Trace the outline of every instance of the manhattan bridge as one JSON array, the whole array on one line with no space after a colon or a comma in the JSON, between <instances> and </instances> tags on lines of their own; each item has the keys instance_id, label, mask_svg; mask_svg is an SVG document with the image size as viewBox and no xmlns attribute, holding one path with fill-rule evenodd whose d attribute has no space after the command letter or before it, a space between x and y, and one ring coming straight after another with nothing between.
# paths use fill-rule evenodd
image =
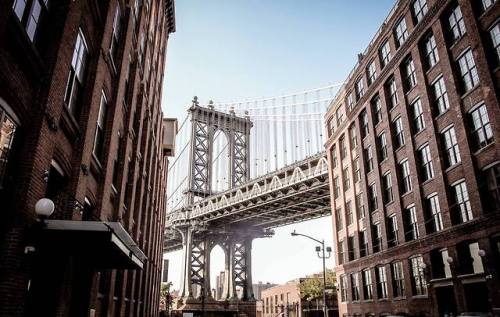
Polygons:
<instances>
[{"instance_id":1,"label":"manhattan bridge","mask_svg":"<svg viewBox=\"0 0 500 317\"><path fill-rule=\"evenodd\" d=\"M252 288L251 257L252 239L273 236L273 228L331 215L329 190L328 165L324 148L324 117L337 89L342 84L332 84L315 89L275 97L246 100L239 102L210 102L202 105L195 96L185 118L180 123L176 139L176 155L169 164L167 213L164 252L182 250L183 261L180 294L181 299L174 309L185 312L212 312L219 316L238 314L250 316L255 316L255 302ZM225 277L221 299L215 300L210 283L210 252L216 244L223 249L225 258Z\"/></svg>"}]
</instances>

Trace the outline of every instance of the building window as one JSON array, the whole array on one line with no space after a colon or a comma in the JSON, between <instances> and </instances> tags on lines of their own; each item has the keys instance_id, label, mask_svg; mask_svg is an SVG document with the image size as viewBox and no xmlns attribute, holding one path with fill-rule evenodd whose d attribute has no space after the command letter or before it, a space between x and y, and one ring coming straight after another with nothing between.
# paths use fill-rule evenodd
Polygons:
<instances>
[{"instance_id":1,"label":"building window","mask_svg":"<svg viewBox=\"0 0 500 317\"><path fill-rule=\"evenodd\" d=\"M348 257L348 261L353 261L355 258L354 238L353 236L349 236L347 239Z\"/></svg>"},{"instance_id":2,"label":"building window","mask_svg":"<svg viewBox=\"0 0 500 317\"><path fill-rule=\"evenodd\" d=\"M416 209L415 205L411 205L407 207L406 207L404 211L405 235L406 241L410 241L418 239L420 236L416 211Z\"/></svg>"},{"instance_id":3,"label":"building window","mask_svg":"<svg viewBox=\"0 0 500 317\"><path fill-rule=\"evenodd\" d=\"M401 117L399 117L393 121L394 139L394 145L396 149L402 147L405 143L404 133L403 124Z\"/></svg>"},{"instance_id":4,"label":"building window","mask_svg":"<svg viewBox=\"0 0 500 317\"><path fill-rule=\"evenodd\" d=\"M337 156L336 147L334 144L331 150L332 163L334 169L335 168L336 168L338 164L338 160Z\"/></svg>"},{"instance_id":5,"label":"building window","mask_svg":"<svg viewBox=\"0 0 500 317\"><path fill-rule=\"evenodd\" d=\"M344 119L344 113L342 107L340 107L336 109L336 119L337 127L339 127L342 123Z\"/></svg>"},{"instance_id":6,"label":"building window","mask_svg":"<svg viewBox=\"0 0 500 317\"><path fill-rule=\"evenodd\" d=\"M393 297L397 298L398 297L403 297L405 289L404 284L404 277L403 266L402 262L399 261L397 262L392 263L391 267L392 267L393 289Z\"/></svg>"},{"instance_id":7,"label":"building window","mask_svg":"<svg viewBox=\"0 0 500 317\"><path fill-rule=\"evenodd\" d=\"M333 118L329 118L327 122L327 130L329 138L331 136L332 136L335 130L334 122Z\"/></svg>"},{"instance_id":8,"label":"building window","mask_svg":"<svg viewBox=\"0 0 500 317\"><path fill-rule=\"evenodd\" d=\"M384 175L382 179L384 190L384 194L383 199L384 197L384 203L387 204L393 201L392 181L391 173L389 172Z\"/></svg>"},{"instance_id":9,"label":"building window","mask_svg":"<svg viewBox=\"0 0 500 317\"><path fill-rule=\"evenodd\" d=\"M479 79L475 63L471 49L468 49L458 60L458 65L460 73L461 79L462 89L464 93L468 92L478 84L479 84Z\"/></svg>"},{"instance_id":10,"label":"building window","mask_svg":"<svg viewBox=\"0 0 500 317\"><path fill-rule=\"evenodd\" d=\"M344 191L346 191L350 189L350 181L349 168L347 167L343 170L344 186Z\"/></svg>"},{"instance_id":11,"label":"building window","mask_svg":"<svg viewBox=\"0 0 500 317\"><path fill-rule=\"evenodd\" d=\"M352 301L358 301L360 300L359 287L359 281L358 274L357 272L351 274L351 278L352 296Z\"/></svg>"},{"instance_id":12,"label":"building window","mask_svg":"<svg viewBox=\"0 0 500 317\"><path fill-rule=\"evenodd\" d=\"M444 229L442 215L438 198L437 194L435 193L425 199L425 205L427 220L427 224L428 232L432 233L440 231Z\"/></svg>"},{"instance_id":13,"label":"building window","mask_svg":"<svg viewBox=\"0 0 500 317\"><path fill-rule=\"evenodd\" d=\"M386 66L392 58L391 53L389 41L388 40L384 42L384 44L380 47L379 51L379 55L381 66L382 68Z\"/></svg>"},{"instance_id":14,"label":"building window","mask_svg":"<svg viewBox=\"0 0 500 317\"><path fill-rule=\"evenodd\" d=\"M373 115L372 113L374 124L375 125L382 121L382 104L379 96L377 95L372 99L371 103Z\"/></svg>"},{"instance_id":15,"label":"building window","mask_svg":"<svg viewBox=\"0 0 500 317\"><path fill-rule=\"evenodd\" d=\"M466 30L461 10L459 6L457 5L451 12L448 18L449 35L452 42L453 43L457 41L460 38L466 33Z\"/></svg>"},{"instance_id":16,"label":"building window","mask_svg":"<svg viewBox=\"0 0 500 317\"><path fill-rule=\"evenodd\" d=\"M411 104L411 105L413 121L413 126L415 130L414 133L417 133L421 131L426 128L425 121L423 115L422 103L421 102L420 98L416 100Z\"/></svg>"},{"instance_id":17,"label":"building window","mask_svg":"<svg viewBox=\"0 0 500 317\"><path fill-rule=\"evenodd\" d=\"M340 195L340 181L339 176L336 176L334 179L334 198L337 199Z\"/></svg>"},{"instance_id":18,"label":"building window","mask_svg":"<svg viewBox=\"0 0 500 317\"><path fill-rule=\"evenodd\" d=\"M34 0L30 1L26 0L15 0L12 7L22 25L24 26L29 39L33 42L38 29L40 24L48 13L49 4L49 0Z\"/></svg>"},{"instance_id":19,"label":"building window","mask_svg":"<svg viewBox=\"0 0 500 317\"><path fill-rule=\"evenodd\" d=\"M367 76L367 81L369 87L374 81L375 81L377 76L376 72L376 68L375 61L371 61L366 70Z\"/></svg>"},{"instance_id":20,"label":"building window","mask_svg":"<svg viewBox=\"0 0 500 317\"><path fill-rule=\"evenodd\" d=\"M360 181L361 179L361 173L359 161L359 157L357 157L354 161L353 166L354 164L355 174L355 181L356 183Z\"/></svg>"},{"instance_id":21,"label":"building window","mask_svg":"<svg viewBox=\"0 0 500 317\"><path fill-rule=\"evenodd\" d=\"M347 156L347 148L345 140L345 136L343 134L340 138L339 142L340 150L340 156L341 160L345 159Z\"/></svg>"},{"instance_id":22,"label":"building window","mask_svg":"<svg viewBox=\"0 0 500 317\"><path fill-rule=\"evenodd\" d=\"M394 29L395 43L397 48L399 48L406 40L408 36L408 34L406 22L404 16L396 25Z\"/></svg>"},{"instance_id":23,"label":"building window","mask_svg":"<svg viewBox=\"0 0 500 317\"><path fill-rule=\"evenodd\" d=\"M347 292L348 288L347 281L347 276L345 275L341 275L340 278L340 282L341 298L341 302L346 302L347 300Z\"/></svg>"},{"instance_id":24,"label":"building window","mask_svg":"<svg viewBox=\"0 0 500 317\"><path fill-rule=\"evenodd\" d=\"M408 193L412 190L412 186L409 163L407 159L405 159L399 163L399 167L401 178L401 190L402 194Z\"/></svg>"},{"instance_id":25,"label":"building window","mask_svg":"<svg viewBox=\"0 0 500 317\"><path fill-rule=\"evenodd\" d=\"M425 37L423 44L424 56L426 69L429 69L436 65L439 61L439 56L435 39L434 35L431 33Z\"/></svg>"},{"instance_id":26,"label":"building window","mask_svg":"<svg viewBox=\"0 0 500 317\"><path fill-rule=\"evenodd\" d=\"M364 148L365 162L365 168L367 173L372 171L374 167L373 160L373 154L371 145L369 145L365 150Z\"/></svg>"},{"instance_id":27,"label":"building window","mask_svg":"<svg viewBox=\"0 0 500 317\"><path fill-rule=\"evenodd\" d=\"M345 259L344 241L342 240L340 240L338 244L338 248L339 264L340 265L344 263Z\"/></svg>"},{"instance_id":28,"label":"building window","mask_svg":"<svg viewBox=\"0 0 500 317\"><path fill-rule=\"evenodd\" d=\"M472 220L473 218L472 210L467 189L466 185L465 180L463 180L451 186L452 190L453 201L452 212L452 219L455 224L459 223L463 223Z\"/></svg>"},{"instance_id":29,"label":"building window","mask_svg":"<svg viewBox=\"0 0 500 317\"><path fill-rule=\"evenodd\" d=\"M446 154L445 161L446 159L446 166L449 167L454 165L460 162L461 158L457 139L455 130L453 125L445 130L441 134L443 143Z\"/></svg>"},{"instance_id":30,"label":"building window","mask_svg":"<svg viewBox=\"0 0 500 317\"><path fill-rule=\"evenodd\" d=\"M387 143L385 131L377 137L379 152L380 160L383 161L388 157L387 147Z\"/></svg>"},{"instance_id":31,"label":"building window","mask_svg":"<svg viewBox=\"0 0 500 317\"><path fill-rule=\"evenodd\" d=\"M349 133L351 141L351 148L356 148L358 143L357 140L357 134L355 125L353 123L349 129Z\"/></svg>"},{"instance_id":32,"label":"building window","mask_svg":"<svg viewBox=\"0 0 500 317\"><path fill-rule=\"evenodd\" d=\"M363 291L364 295L364 300L371 300L373 299L372 286L372 282L371 273L370 269L364 269L362 272Z\"/></svg>"},{"instance_id":33,"label":"building window","mask_svg":"<svg viewBox=\"0 0 500 317\"><path fill-rule=\"evenodd\" d=\"M424 182L434 177L434 173L433 169L432 158L429 145L425 145L418 150L421 166L421 173L422 181Z\"/></svg>"},{"instance_id":34,"label":"building window","mask_svg":"<svg viewBox=\"0 0 500 317\"><path fill-rule=\"evenodd\" d=\"M386 94L388 95L389 103L389 109L391 109L395 107L398 103L397 88L396 82L394 76L390 76L392 77L386 82L385 86Z\"/></svg>"},{"instance_id":35,"label":"building window","mask_svg":"<svg viewBox=\"0 0 500 317\"><path fill-rule=\"evenodd\" d=\"M363 257L367 255L368 253L368 242L367 231L365 230L359 232L360 253L360 257Z\"/></svg>"},{"instance_id":36,"label":"building window","mask_svg":"<svg viewBox=\"0 0 500 317\"><path fill-rule=\"evenodd\" d=\"M405 89L407 93L410 90L415 86L416 86L417 82L416 72L413 60L410 56L403 62L403 66L402 73L404 74L405 84Z\"/></svg>"},{"instance_id":37,"label":"building window","mask_svg":"<svg viewBox=\"0 0 500 317\"><path fill-rule=\"evenodd\" d=\"M369 133L368 119L368 115L366 109L365 109L361 112L360 117L360 122L361 134L361 138L364 139Z\"/></svg>"},{"instance_id":38,"label":"building window","mask_svg":"<svg viewBox=\"0 0 500 317\"><path fill-rule=\"evenodd\" d=\"M500 166L499 162L495 162L486 168L482 170L479 174L478 185L483 205L483 213L489 213L494 212L500 210Z\"/></svg>"},{"instance_id":39,"label":"building window","mask_svg":"<svg viewBox=\"0 0 500 317\"><path fill-rule=\"evenodd\" d=\"M448 110L450 106L447 92L443 77L442 76L432 84L432 89L434 100L434 105L438 115L442 114L443 113Z\"/></svg>"},{"instance_id":40,"label":"building window","mask_svg":"<svg viewBox=\"0 0 500 317\"><path fill-rule=\"evenodd\" d=\"M414 0L412 6L412 14L417 25L420 21L421 21L427 12L428 10L426 0Z\"/></svg>"},{"instance_id":41,"label":"building window","mask_svg":"<svg viewBox=\"0 0 500 317\"><path fill-rule=\"evenodd\" d=\"M352 110L354 106L353 94L351 90L347 95L347 108L349 111L353 111Z\"/></svg>"},{"instance_id":42,"label":"building window","mask_svg":"<svg viewBox=\"0 0 500 317\"><path fill-rule=\"evenodd\" d=\"M103 156L104 145L105 129L107 110L107 99L103 90L101 93L101 97L96 128L95 136L94 140L93 153L97 159L102 160Z\"/></svg>"},{"instance_id":43,"label":"building window","mask_svg":"<svg viewBox=\"0 0 500 317\"><path fill-rule=\"evenodd\" d=\"M489 33L490 33L491 40L493 48L496 54L496 65L500 64L500 23L496 23L496 25L492 27Z\"/></svg>"},{"instance_id":44,"label":"building window","mask_svg":"<svg viewBox=\"0 0 500 317\"><path fill-rule=\"evenodd\" d=\"M373 254L382 250L382 231L381 224L379 223L377 223L373 225L372 230L373 240L372 238L373 248Z\"/></svg>"},{"instance_id":45,"label":"building window","mask_svg":"<svg viewBox=\"0 0 500 317\"><path fill-rule=\"evenodd\" d=\"M364 218L365 216L365 209L363 200L362 195L362 193L360 193L356 195L356 205L358 218Z\"/></svg>"},{"instance_id":46,"label":"building window","mask_svg":"<svg viewBox=\"0 0 500 317\"><path fill-rule=\"evenodd\" d=\"M482 6L484 11L485 11L490 7L497 1L495 0L482 0Z\"/></svg>"},{"instance_id":47,"label":"building window","mask_svg":"<svg viewBox=\"0 0 500 317\"><path fill-rule=\"evenodd\" d=\"M121 13L120 6L121 5L117 4L114 17L112 33L110 49L110 57L111 55L113 65L116 70L118 58L118 50L120 34L121 18Z\"/></svg>"},{"instance_id":48,"label":"building window","mask_svg":"<svg viewBox=\"0 0 500 317\"><path fill-rule=\"evenodd\" d=\"M430 252L431 263L432 271L432 278L435 279L448 278L452 277L451 271L450 264L447 260L449 257L447 249L435 249Z\"/></svg>"},{"instance_id":49,"label":"building window","mask_svg":"<svg viewBox=\"0 0 500 317\"><path fill-rule=\"evenodd\" d=\"M346 203L346 208L347 220L347 224L348 226L352 224L353 224L354 220L353 212L352 207L352 203L353 202L349 201L347 202Z\"/></svg>"},{"instance_id":50,"label":"building window","mask_svg":"<svg viewBox=\"0 0 500 317\"><path fill-rule=\"evenodd\" d=\"M388 217L388 242L387 240L389 248L390 247L396 246L399 244L398 235L398 227L397 218L395 214L394 214Z\"/></svg>"},{"instance_id":51,"label":"building window","mask_svg":"<svg viewBox=\"0 0 500 317\"><path fill-rule=\"evenodd\" d=\"M80 107L79 103L81 96L83 87L85 67L86 67L88 50L85 38L80 28L79 31L73 53L70 70L67 81L64 102L70 112L76 119L79 115Z\"/></svg>"},{"instance_id":52,"label":"building window","mask_svg":"<svg viewBox=\"0 0 500 317\"><path fill-rule=\"evenodd\" d=\"M377 195L376 184L374 183L369 186L369 211L371 212L375 211L378 207L377 199Z\"/></svg>"},{"instance_id":53,"label":"building window","mask_svg":"<svg viewBox=\"0 0 500 317\"><path fill-rule=\"evenodd\" d=\"M375 270L376 270L376 274L377 292L378 299L385 299L388 297L387 282L386 271L384 266L377 266Z\"/></svg>"},{"instance_id":54,"label":"building window","mask_svg":"<svg viewBox=\"0 0 500 317\"><path fill-rule=\"evenodd\" d=\"M457 246L457 253L459 261L460 274L477 274L484 273L484 268L482 260L479 254L479 250L480 250L478 242L465 242L461 243Z\"/></svg>"},{"instance_id":55,"label":"building window","mask_svg":"<svg viewBox=\"0 0 500 317\"><path fill-rule=\"evenodd\" d=\"M493 142L493 136L491 127L486 107L484 103L479 106L473 109L469 114L469 119L471 123L472 131L471 131L473 142L473 146L476 151L484 147Z\"/></svg>"},{"instance_id":56,"label":"building window","mask_svg":"<svg viewBox=\"0 0 500 317\"><path fill-rule=\"evenodd\" d=\"M0 107L0 190L4 188L4 179L6 174L10 153L11 155L12 146L15 136L17 125L11 117Z\"/></svg>"},{"instance_id":57,"label":"building window","mask_svg":"<svg viewBox=\"0 0 500 317\"><path fill-rule=\"evenodd\" d=\"M336 208L335 212L336 216L336 225L337 231L340 231L343 227L343 221L341 208Z\"/></svg>"},{"instance_id":58,"label":"building window","mask_svg":"<svg viewBox=\"0 0 500 317\"><path fill-rule=\"evenodd\" d=\"M363 78L360 78L356 83L355 90L356 96L356 100L359 100L362 96L363 98L364 93L364 89Z\"/></svg>"},{"instance_id":59,"label":"building window","mask_svg":"<svg viewBox=\"0 0 500 317\"><path fill-rule=\"evenodd\" d=\"M416 296L427 295L427 284L422 266L424 262L422 256L417 256L410 258L410 262L412 279L412 287L413 295Z\"/></svg>"}]
</instances>

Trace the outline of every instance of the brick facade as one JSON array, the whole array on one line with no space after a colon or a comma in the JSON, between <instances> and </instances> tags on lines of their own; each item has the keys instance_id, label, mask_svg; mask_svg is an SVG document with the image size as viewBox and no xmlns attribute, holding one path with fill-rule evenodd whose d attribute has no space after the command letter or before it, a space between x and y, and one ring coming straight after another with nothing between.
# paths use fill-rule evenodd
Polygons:
<instances>
[{"instance_id":1,"label":"brick facade","mask_svg":"<svg viewBox=\"0 0 500 317\"><path fill-rule=\"evenodd\" d=\"M439 316L451 312L500 310L500 283L497 269L500 264L500 145L499 82L500 78L498 38L500 3L493 1L399 0L396 4L351 73L330 107L326 117L329 138L326 145L330 167L331 202L333 211L334 239L338 250L336 272L339 283L339 316L382 316L386 314L407 314L413 316ZM397 102L392 102L391 79L395 81ZM398 145L398 126L402 127L404 144ZM384 46L387 42L391 56L384 60ZM438 88L439 83L444 84L445 98Z\"/></svg>"},{"instance_id":2,"label":"brick facade","mask_svg":"<svg viewBox=\"0 0 500 317\"><path fill-rule=\"evenodd\" d=\"M167 41L175 26L173 0L110 0L102 1L38 0L20 1L7 0L0 3L0 114L2 121L0 177L0 316L21 316L34 314L44 316L157 316L159 307L167 168L167 159L162 148L163 122L161 99ZM57 245L45 253L25 254L25 247L33 242L34 206L38 199L49 196L57 205L51 219L113 221L121 224L147 257L143 270L101 269L89 266L85 257L69 256L57 251ZM82 59L83 71L78 73L75 49L83 38L86 53ZM46 283L40 299L32 299L29 292L37 292L36 282ZM33 20L36 10L30 8L40 8L40 15Z\"/></svg>"}]
</instances>

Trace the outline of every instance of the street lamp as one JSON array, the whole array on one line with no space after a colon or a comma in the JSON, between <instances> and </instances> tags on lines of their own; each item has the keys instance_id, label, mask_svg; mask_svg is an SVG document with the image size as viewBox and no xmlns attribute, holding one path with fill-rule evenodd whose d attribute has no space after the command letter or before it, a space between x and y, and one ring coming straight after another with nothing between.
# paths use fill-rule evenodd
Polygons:
<instances>
[{"instance_id":1,"label":"street lamp","mask_svg":"<svg viewBox=\"0 0 500 317\"><path fill-rule=\"evenodd\" d=\"M318 246L315 249L318 255L318 257L322 259L323 265L323 305L324 317L328 317L327 313L326 290L326 259L330 257L332 251L331 247L326 247L326 251L328 254L326 257L325 252L325 244L324 240L319 240L312 237L304 234L298 233L294 230L295 231L291 232L291 236L302 236L319 243L320 243L322 247ZM322 254L319 253L322 252Z\"/></svg>"},{"instance_id":2,"label":"street lamp","mask_svg":"<svg viewBox=\"0 0 500 317\"><path fill-rule=\"evenodd\" d=\"M36 204L35 205L35 212L39 218L43 220L44 219L50 217L54 211L55 207L54 203L51 199L45 198L41 198L43 199L38 200Z\"/></svg>"}]
</instances>

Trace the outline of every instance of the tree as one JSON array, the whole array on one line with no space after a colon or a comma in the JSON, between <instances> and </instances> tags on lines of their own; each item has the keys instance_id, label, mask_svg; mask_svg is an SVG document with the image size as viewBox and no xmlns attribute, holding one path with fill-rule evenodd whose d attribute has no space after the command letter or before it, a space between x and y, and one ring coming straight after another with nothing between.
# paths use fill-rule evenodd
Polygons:
<instances>
[{"instance_id":1,"label":"tree","mask_svg":"<svg viewBox=\"0 0 500 317\"><path fill-rule=\"evenodd\" d=\"M172 286L172 283L170 282L166 283L162 283L161 285L160 294L160 306L167 308L166 305L166 300L169 295L170 291L170 287Z\"/></svg>"},{"instance_id":2,"label":"tree","mask_svg":"<svg viewBox=\"0 0 500 317\"><path fill-rule=\"evenodd\" d=\"M301 298L308 300L319 299L317 298L322 298L323 294L322 295L323 289L323 278L322 274L316 274L306 278L302 280L299 284L299 289ZM335 274L332 270L326 270L326 284L327 288L334 288L336 283L336 279Z\"/></svg>"}]
</instances>

